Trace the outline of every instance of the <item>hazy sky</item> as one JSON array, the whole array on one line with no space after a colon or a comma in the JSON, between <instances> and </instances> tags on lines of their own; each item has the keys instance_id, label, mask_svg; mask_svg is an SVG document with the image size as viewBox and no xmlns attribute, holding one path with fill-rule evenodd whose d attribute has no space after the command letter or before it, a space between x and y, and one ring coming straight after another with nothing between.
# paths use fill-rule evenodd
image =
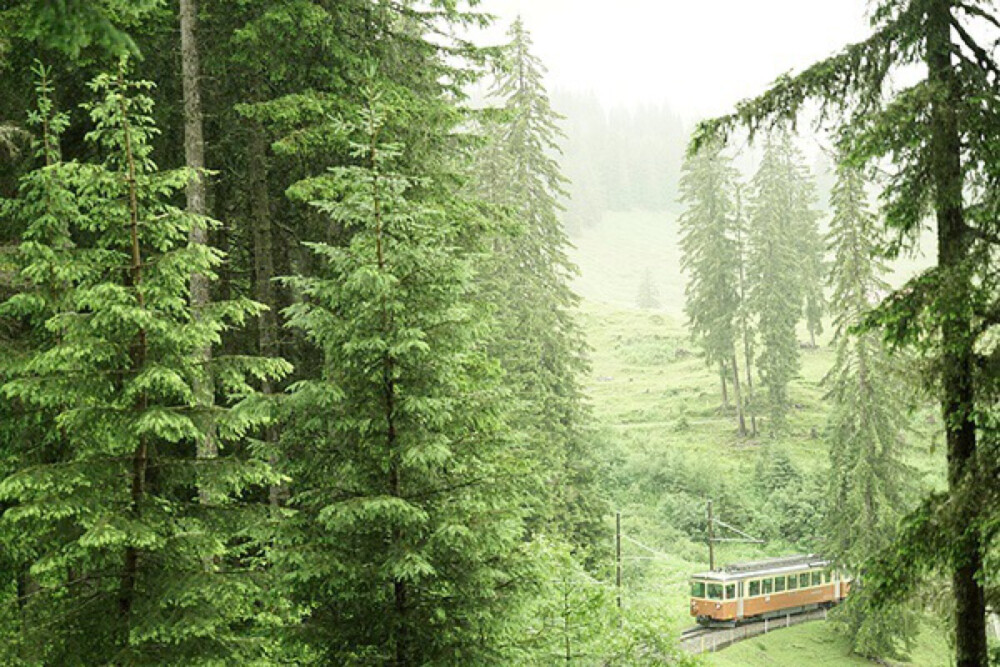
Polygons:
<instances>
[{"instance_id":1,"label":"hazy sky","mask_svg":"<svg viewBox=\"0 0 1000 667\"><path fill-rule=\"evenodd\" d=\"M498 16L504 27L520 13L535 40L535 50L550 70L550 87L578 91L593 90L607 107L666 102L689 119L727 112L736 101L760 91L782 73L799 68L836 51L844 43L864 38L869 31L865 13L869 0L483 0L482 9Z\"/></svg>"}]
</instances>

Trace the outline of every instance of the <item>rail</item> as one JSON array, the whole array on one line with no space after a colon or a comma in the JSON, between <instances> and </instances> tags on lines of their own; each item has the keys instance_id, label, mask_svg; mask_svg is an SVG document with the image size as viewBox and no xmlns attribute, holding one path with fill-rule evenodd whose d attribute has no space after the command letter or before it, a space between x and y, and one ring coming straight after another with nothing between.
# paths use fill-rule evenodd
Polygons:
<instances>
[{"instance_id":1,"label":"rail","mask_svg":"<svg viewBox=\"0 0 1000 667\"><path fill-rule=\"evenodd\" d=\"M777 630L813 620L825 620L827 616L827 609L821 609L797 614L788 614L760 621L756 621L730 628L693 627L682 632L679 643L680 648L690 653L715 652L739 642Z\"/></svg>"}]
</instances>

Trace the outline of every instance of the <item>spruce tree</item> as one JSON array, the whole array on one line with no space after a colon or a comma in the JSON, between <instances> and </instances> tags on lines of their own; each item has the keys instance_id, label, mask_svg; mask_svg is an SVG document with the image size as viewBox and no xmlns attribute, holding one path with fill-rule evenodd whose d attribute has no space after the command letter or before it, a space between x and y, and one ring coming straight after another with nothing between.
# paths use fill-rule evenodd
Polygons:
<instances>
[{"instance_id":1,"label":"spruce tree","mask_svg":"<svg viewBox=\"0 0 1000 667\"><path fill-rule=\"evenodd\" d=\"M818 226L818 213L813 212L803 216L798 236L801 267L801 281L804 291L804 307L803 312L806 328L810 338L810 344L814 349L817 345L816 338L823 333L823 318L827 310L827 301L824 291L827 271L824 242Z\"/></svg>"},{"instance_id":2,"label":"spruce tree","mask_svg":"<svg viewBox=\"0 0 1000 667\"><path fill-rule=\"evenodd\" d=\"M877 331L855 331L890 288L882 277L887 269L878 255L882 235L877 218L867 208L866 182L860 170L841 163L830 201L834 212L828 239L833 256L831 309L835 314L836 363L824 380L832 406L827 428L831 467L826 524L827 551L849 574L860 575L840 616L852 638L854 652L870 658L898 657L913 638L915 619L903 603L871 615L863 575L866 563L891 543L898 523L905 511L910 472L902 459L907 409L904 378L898 367L907 365L903 359L890 357Z\"/></svg>"},{"instance_id":3,"label":"spruce tree","mask_svg":"<svg viewBox=\"0 0 1000 667\"><path fill-rule=\"evenodd\" d=\"M747 275L748 271L747 232L747 222L743 196L743 185L737 185L735 195L734 232L735 232L739 306L737 310L736 318L738 337L737 348L741 347L744 355L745 398L744 404L750 419L750 435L756 437L758 432L756 412L757 408L754 397L754 385L755 333L753 327L752 314L748 301ZM739 382L738 372L734 378L734 382ZM734 370L737 370L734 362Z\"/></svg>"},{"instance_id":4,"label":"spruce tree","mask_svg":"<svg viewBox=\"0 0 1000 667\"><path fill-rule=\"evenodd\" d=\"M0 520L0 546L25 564L20 633L5 661L50 664L197 664L255 660L266 650L258 624L268 608L243 532L257 520L252 509L237 502L242 494L274 477L264 461L223 456L210 463L196 456L205 417L195 389L212 374L227 405L212 409L220 444L233 444L270 417L247 383L247 376L277 376L289 370L280 360L216 358L206 365L200 351L218 341L222 331L260 309L249 301L214 303L195 316L188 301L191 270L211 278L223 258L215 251L186 241L192 226L214 223L191 216L168 202L193 176L188 170L160 171L152 160L150 141L155 134L146 83L129 83L120 74L100 76L90 85L97 100L89 107L93 128L88 138L102 163L66 162L60 156L59 135L67 116L52 112L50 87L41 85L39 110L32 117L40 132L38 158L43 164L23 178L19 195L1 211L26 229L17 251L19 291L0 307L2 315L27 327L25 350L6 364L1 391L37 438L11 446L12 469L0 482L0 501L8 507ZM212 502L198 503L198 488L208 491Z\"/></svg>"},{"instance_id":5,"label":"spruce tree","mask_svg":"<svg viewBox=\"0 0 1000 667\"><path fill-rule=\"evenodd\" d=\"M298 512L290 525L283 569L307 611L306 636L325 664L495 664L510 660L521 591L532 580L524 549L523 499L515 495L526 452L510 437L496 368L483 354L487 322L474 290L473 257L461 247L475 239L479 222L467 202L434 187L419 173L396 173L406 147L388 140L388 119L402 111L373 91L368 105L348 127L356 166L333 168L328 175L299 183L292 194L310 202L342 231L340 242L309 244L321 267L317 277L294 277L287 280L303 298L287 311L290 326L300 329L323 352L322 376L293 385L286 438L304 454L291 467L297 478L290 504Z\"/></svg>"},{"instance_id":6,"label":"spruce tree","mask_svg":"<svg viewBox=\"0 0 1000 667\"><path fill-rule=\"evenodd\" d=\"M802 229L814 222L814 214L810 207L812 192L800 155L786 132L768 138L761 164L752 182L752 200L747 232L747 298L760 340L760 350L757 361L762 386L766 391L770 433L775 434L784 428L791 403L787 385L797 376L801 362L795 329L802 316L805 297L803 261L800 244Z\"/></svg>"},{"instance_id":7,"label":"spruce tree","mask_svg":"<svg viewBox=\"0 0 1000 667\"><path fill-rule=\"evenodd\" d=\"M561 117L552 109L544 83L545 68L533 53L530 35L519 18L509 29L510 41L500 57L491 96L501 107L485 126L485 146L477 153L476 194L500 214L500 228L493 241L493 252L483 267L484 292L496 308L496 326L491 353L501 361L517 405L515 422L531 445L542 481L537 512L575 545L588 549L601 542L604 531L599 520L606 509L597 491L593 468L593 435L589 428L590 414L581 391L581 376L588 368L582 331L574 318L578 299L569 285L578 270L568 256L569 242L560 219L565 180L555 159L559 151Z\"/></svg>"},{"instance_id":8,"label":"spruce tree","mask_svg":"<svg viewBox=\"0 0 1000 667\"><path fill-rule=\"evenodd\" d=\"M647 268L643 273L637 293L636 304L641 310L660 309L659 293L651 271Z\"/></svg>"},{"instance_id":9,"label":"spruce tree","mask_svg":"<svg viewBox=\"0 0 1000 667\"><path fill-rule=\"evenodd\" d=\"M740 435L745 434L744 407L740 389L740 377L736 354L738 314L740 307L740 261L736 227L737 221L734 197L737 186L738 173L723 153L721 145L703 146L698 153L690 155L683 165L681 183L681 201L688 208L680 218L682 267L688 275L685 309L692 335L703 348L707 365L719 368L724 404L727 400L727 369L731 371L735 390Z\"/></svg>"}]
</instances>

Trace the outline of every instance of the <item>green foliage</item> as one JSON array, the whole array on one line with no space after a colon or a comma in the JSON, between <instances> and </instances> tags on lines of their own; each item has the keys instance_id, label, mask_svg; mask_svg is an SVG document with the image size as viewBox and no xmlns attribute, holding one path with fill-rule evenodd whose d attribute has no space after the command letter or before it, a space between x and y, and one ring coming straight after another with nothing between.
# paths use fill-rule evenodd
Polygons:
<instances>
[{"instance_id":1,"label":"green foliage","mask_svg":"<svg viewBox=\"0 0 1000 667\"><path fill-rule=\"evenodd\" d=\"M79 57L82 52L92 52L96 49L97 55L123 56L129 54L138 54L138 48L127 30L151 12L159 4L158 0L61 0L57 2L46 0L18 0L12 3L5 3L6 7L0 14L0 26L7 28L6 34L17 34L22 38L36 42L48 48L61 51L73 58Z\"/></svg>"},{"instance_id":2,"label":"green foliage","mask_svg":"<svg viewBox=\"0 0 1000 667\"><path fill-rule=\"evenodd\" d=\"M608 655L607 637L617 630L618 615L611 585L598 580L583 568L568 545L550 542L544 537L536 541L534 556L544 577L535 600L536 609L532 610L533 623L526 641L531 657L527 664L545 665L560 662L590 664L598 661Z\"/></svg>"},{"instance_id":3,"label":"green foliage","mask_svg":"<svg viewBox=\"0 0 1000 667\"><path fill-rule=\"evenodd\" d=\"M681 181L681 202L686 205L686 211L679 219L683 257L682 267L687 275L685 311L692 335L704 349L706 363L712 367L729 362L733 356L737 332L737 311L740 305L738 248L736 238L736 207L734 199L739 175L719 145L705 146L701 151L688 157L684 164Z\"/></svg>"},{"instance_id":4,"label":"green foliage","mask_svg":"<svg viewBox=\"0 0 1000 667\"><path fill-rule=\"evenodd\" d=\"M880 237L877 219L867 209L866 182L860 170L843 164L837 168L838 181L831 196L834 214L828 239L834 256L831 306L837 313L835 338L836 360L826 379L833 405L826 434L830 449L831 469L826 526L826 552L838 561L845 571L863 575L865 563L892 542L896 525L906 507L913 472L902 462L903 433L907 426L906 376L896 369L906 357L891 358L874 331L855 331L888 287L881 277L886 268L877 255ZM897 657L911 647L916 624L912 609L899 603L873 616L867 607L868 592L861 579L839 616L851 638L856 653L869 657Z\"/></svg>"},{"instance_id":5,"label":"green foliage","mask_svg":"<svg viewBox=\"0 0 1000 667\"><path fill-rule=\"evenodd\" d=\"M584 346L568 284L575 274L559 219L563 180L550 156L560 136L523 28L509 49L480 50L449 33L489 22L467 2L200 1L197 15L205 137L209 207L223 222L192 217L174 207L194 173L157 168L181 163L182 105L176 59L176 5L159 2L31 2L7 3L0 12L0 52L6 87L0 94L0 194L11 197L0 208L0 379L6 398L0 410L0 663L311 664L396 661L462 664L547 664L549 647L529 633L557 616L552 572L595 570L603 547L600 445L583 400ZM500 57L495 153L501 176L489 198L466 181L473 159L470 113L460 107L466 84L479 76L487 54ZM571 643L601 654L612 626L606 593L573 592ZM36 113L25 107L29 60L37 50L52 64L61 84L57 99L46 89ZM158 86L128 83L103 73L91 89L86 83L122 52L142 54L132 67ZM196 319L188 304L191 273L209 276L213 300ZM49 98L73 108L97 95L90 119L56 115ZM33 161L18 130L28 116L42 132ZM222 455L202 461L197 445L208 431L216 434ZM189 247L185 236L193 226L209 228L209 244ZM206 411L195 395L202 386L216 387L214 407ZM533 72L525 87L512 86L520 64ZM296 362L293 390L282 396L289 363ZM524 158L533 162L526 176L510 166ZM384 92L374 105L364 83ZM380 238L384 263L371 259ZM272 420L272 395L284 419ZM266 291L274 274L290 277ZM261 348L283 359L260 360ZM296 326L281 332L282 314Z\"/></svg>"},{"instance_id":6,"label":"green foliage","mask_svg":"<svg viewBox=\"0 0 1000 667\"><path fill-rule=\"evenodd\" d=\"M537 519L548 524L583 552L602 545L600 519L607 509L595 486L592 452L595 443L579 380L587 368L585 343L573 312L579 300L568 284L578 271L567 255L570 246L559 216L565 181L553 156L559 149L561 117L552 110L544 84L544 67L531 50L531 39L520 20L515 22L508 33L511 41L502 52L491 94L501 106L494 118L484 119L484 144L476 154L475 190L499 219L492 252L486 259L481 276L485 296L495 308L496 325L490 353L502 363L517 406L515 422L531 445L539 481Z\"/></svg>"},{"instance_id":7,"label":"green foliage","mask_svg":"<svg viewBox=\"0 0 1000 667\"><path fill-rule=\"evenodd\" d=\"M472 258L458 247L478 223L459 199L429 201L420 199L421 176L395 173L403 147L380 139L386 118L398 112L374 95L352 127L352 151L363 166L341 167L298 187L346 234L343 243L310 245L322 267L318 276L287 279L304 299L288 309L289 325L302 330L323 352L322 377L295 384L289 403L291 424L286 436L303 455L291 465L298 483L291 504L296 510L286 559L290 584L310 611L305 630L328 662L490 663L508 656L517 631L510 624L533 577L524 542L523 510L515 495L524 447L510 437L495 368L478 344L484 332L483 313L475 303Z\"/></svg>"},{"instance_id":8,"label":"green foliage","mask_svg":"<svg viewBox=\"0 0 1000 667\"><path fill-rule=\"evenodd\" d=\"M805 283L814 267L813 257L803 254L801 239L814 235L817 214L811 209L813 194L812 185L799 153L788 134L781 133L769 139L759 168L753 179L751 209L747 230L747 303L760 339L760 353L756 359L762 385L767 393L769 428L772 434L785 428L791 406L787 386L799 372L800 356L795 327L801 318L806 296Z\"/></svg>"},{"instance_id":9,"label":"green foliage","mask_svg":"<svg viewBox=\"0 0 1000 667\"><path fill-rule=\"evenodd\" d=\"M931 523L919 512L911 517L925 539L934 537L952 544L955 558L950 561L955 603L956 663L981 664L987 659L983 568L995 546L982 532L983 504L977 499L987 487L976 463L983 440L990 437L988 414L995 412L995 373L977 371L985 357L993 356L989 332L996 329L999 293L993 268L997 261L997 217L981 215L994 205L1000 182L994 157L1000 116L989 101L995 97L996 62L973 25L1000 27L991 4L953 0L886 0L873 9L874 34L793 76L782 77L767 93L739 105L735 114L702 124L690 149L729 134L739 125L752 133L796 118L807 101L819 101L821 119L831 119L843 129L841 137L850 166L889 165L882 209L885 227L896 235L882 252L893 257L914 240L929 214L935 217L939 264L894 293L867 321L868 326L881 327L892 344L915 348L926 360L924 383L938 394L945 423L952 522L940 517ZM897 572L924 573L935 560L917 566L912 559L928 557L925 551L894 550L896 567L879 568L879 575L908 589ZM903 88L895 85L893 75L916 64L928 74ZM892 604L899 598L886 587L876 584L878 602ZM937 530L952 530L947 536L927 534Z\"/></svg>"},{"instance_id":10,"label":"green foliage","mask_svg":"<svg viewBox=\"0 0 1000 667\"><path fill-rule=\"evenodd\" d=\"M21 627L17 640L5 646L4 661L53 664L101 663L108 660L165 664L203 664L238 655L245 661L264 654L259 625L274 608L260 580L246 532L260 516L239 501L242 494L276 478L264 461L232 456L249 431L269 420L271 414L252 389L247 378L277 377L289 370L282 360L218 357L206 368L198 352L262 307L245 301L218 302L195 319L187 302L190 271L211 277L224 258L216 251L186 243L190 226L212 221L196 220L168 202L192 175L184 171L160 171L152 160L149 140L155 135L147 84L126 82L119 76L100 75L91 85L96 101L88 107L93 129L88 136L102 163L65 162L59 158L58 139L66 117L53 112L48 85L42 85L35 121L42 130L39 153L46 163L24 177L18 198L4 205L3 216L17 219L25 231L16 255L22 289L0 307L3 316L22 322L27 331L25 348L4 366L2 392L24 437L5 450L12 464L0 483L0 500L8 505L0 523L0 542L19 567ZM208 417L229 454L209 463L195 458L195 443L201 436ZM223 401L210 415L200 414L193 387L209 375L215 376ZM199 502L198 488L209 490L211 502Z\"/></svg>"}]
</instances>

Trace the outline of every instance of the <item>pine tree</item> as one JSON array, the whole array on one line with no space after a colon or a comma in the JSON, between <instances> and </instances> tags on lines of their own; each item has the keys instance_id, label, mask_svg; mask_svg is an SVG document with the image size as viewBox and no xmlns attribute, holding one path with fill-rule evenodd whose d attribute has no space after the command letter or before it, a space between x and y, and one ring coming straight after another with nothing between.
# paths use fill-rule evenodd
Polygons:
<instances>
[{"instance_id":1,"label":"pine tree","mask_svg":"<svg viewBox=\"0 0 1000 667\"><path fill-rule=\"evenodd\" d=\"M737 243L735 196L738 173L723 153L721 146L705 146L701 151L688 157L683 166L681 182L681 201L688 207L680 219L681 235L682 267L688 275L685 308L692 336L702 345L707 365L720 369L723 403L727 403L727 369L732 372L740 434L746 433L743 401L740 388L740 374L736 356L737 322L740 305L740 262Z\"/></svg>"},{"instance_id":2,"label":"pine tree","mask_svg":"<svg viewBox=\"0 0 1000 667\"><path fill-rule=\"evenodd\" d=\"M0 307L1 314L28 326L26 349L6 366L1 391L39 436L12 448L13 468L0 482L0 501L9 506L0 520L0 544L29 567L21 602L22 628L10 659L49 664L157 663L194 664L252 660L266 649L254 628L268 607L242 532L256 520L252 509L237 502L240 495L274 477L264 462L225 456L208 463L195 455L204 421L195 387L213 373L228 405L213 408L220 443L234 443L270 417L247 383L246 376L277 376L289 370L281 360L215 358L207 366L199 351L217 341L225 327L240 324L260 307L250 302L216 302L195 317L188 302L190 271L211 277L223 257L206 247L186 242L191 226L213 223L192 216L168 203L193 175L187 170L159 171L152 159L149 84L125 82L121 73L97 77L91 87L97 99L89 108L93 129L87 138L105 161L99 164L62 161L58 141L67 116L52 112L51 89L43 82L34 121L41 129L38 154L44 164L24 177L19 196L2 210L26 228L17 255L21 290ZM212 503L197 503L198 488L208 490Z\"/></svg>"},{"instance_id":3,"label":"pine tree","mask_svg":"<svg viewBox=\"0 0 1000 667\"><path fill-rule=\"evenodd\" d=\"M581 377L588 367L583 336L574 314L578 301L569 284L577 269L567 255L570 245L559 216L565 181L554 158L559 150L561 117L552 110L544 82L545 68L532 52L531 37L519 19L510 27L508 43L497 69L492 97L503 106L486 128L486 144L478 154L476 169L477 194L500 213L502 220L482 275L486 294L496 307L497 324L491 354L500 359L518 406L515 421L531 443L543 482L539 515L556 523L560 532L578 547L589 548L601 543L604 532L600 519L606 508L596 489L593 468L593 436L589 431L590 415L581 390Z\"/></svg>"},{"instance_id":4,"label":"pine tree","mask_svg":"<svg viewBox=\"0 0 1000 667\"><path fill-rule=\"evenodd\" d=\"M862 574L867 561L891 544L897 525L905 510L910 472L902 460L903 436L906 424L905 380L898 369L901 359L890 357L876 331L853 332L890 289L882 277L887 269L878 255L881 237L877 219L867 208L866 182L860 170L843 164L837 168L837 181L830 200L834 213L828 238L833 255L831 308L836 315L834 341L836 348L836 362L824 381L833 404L827 427L831 466L829 504L826 514L827 552L848 572ZM863 576L856 583L841 617L852 637L854 652L870 658L898 657L912 639L916 619L904 605L897 605L874 616L867 607Z\"/></svg>"},{"instance_id":5,"label":"pine tree","mask_svg":"<svg viewBox=\"0 0 1000 667\"><path fill-rule=\"evenodd\" d=\"M816 337L823 333L823 318L827 309L826 297L824 293L824 286L826 282L826 274L825 249L822 237L818 227L818 214L811 210L809 215L803 215L800 229L797 235L799 243L799 253L801 265L801 281L804 291L804 308L803 313L811 347L817 347ZM814 187L810 185L810 190L814 193ZM806 195L811 198L812 194Z\"/></svg>"},{"instance_id":6,"label":"pine tree","mask_svg":"<svg viewBox=\"0 0 1000 667\"><path fill-rule=\"evenodd\" d=\"M205 74L214 86L205 103L219 105L206 113L209 135L209 163L234 167L221 170L212 187L217 210L232 218L218 236L220 243L232 244L234 252L227 287L269 305L246 336L232 336L231 345L267 356L280 354L296 364L296 379L317 377L318 353L299 332L283 326L282 310L293 301L293 294L276 278L294 274L313 275L318 266L301 241L333 241L341 231L304 203L286 196L293 184L323 173L328 167L354 164L339 122L363 104L361 92L366 84L375 80L393 95L408 101L406 113L390 119L392 136L408 145L403 160L432 151L458 161L465 155L460 132L456 131L457 105L479 51L467 43L444 46L444 32L460 33L462 26L481 22L465 1L424 4L351 0L317 2L250 0L236 4L211 0L203 1L204 32L225 35L226 39L205 41ZM283 426L279 422L260 435L271 445L275 462L302 455L294 449L276 450ZM288 499L288 484L271 488L270 500L276 507ZM262 392L281 395L285 383L262 383ZM213 84L226 86L218 92Z\"/></svg>"},{"instance_id":7,"label":"pine tree","mask_svg":"<svg viewBox=\"0 0 1000 667\"><path fill-rule=\"evenodd\" d=\"M309 245L322 265L319 276L288 279L303 299L288 309L289 324L303 331L323 352L322 377L294 385L287 437L304 453L294 469L297 481L290 505L299 511L291 526L285 568L299 598L308 608L307 633L327 665L357 662L403 665L505 662L523 585L530 585L529 566L523 555L522 499L514 495L525 453L509 436L495 367L484 357L485 322L474 291L472 257L464 250L479 223L467 203L431 186L419 173L407 176L394 171L406 147L385 140L388 119L400 111L375 92L349 131L358 166L333 168L329 174L297 185L293 194L311 202L345 233L341 242Z\"/></svg>"},{"instance_id":8,"label":"pine tree","mask_svg":"<svg viewBox=\"0 0 1000 667\"><path fill-rule=\"evenodd\" d=\"M800 240L803 229L814 221L814 213L810 210L811 188L799 153L786 132L768 138L762 162L752 182L753 196L747 233L748 305L754 317L761 348L757 361L763 387L766 391L771 434L783 430L790 405L788 386L800 369L799 345L796 336L796 327L802 316L805 294L803 261Z\"/></svg>"},{"instance_id":9,"label":"pine tree","mask_svg":"<svg viewBox=\"0 0 1000 667\"><path fill-rule=\"evenodd\" d=\"M0 33L6 35L18 33L46 48L61 52L75 58L88 50L119 56L134 54L138 49L132 37L126 32L127 26L147 17L156 4L155 0L104 0L100 3L87 0L66 0L57 3L35 2L28 0L15 0L5 4L0 13L0 25L7 29Z\"/></svg>"},{"instance_id":10,"label":"pine tree","mask_svg":"<svg viewBox=\"0 0 1000 667\"><path fill-rule=\"evenodd\" d=\"M644 272L638 288L636 304L642 310L659 309L661 306L659 299L659 292L652 276L652 272L647 268Z\"/></svg>"},{"instance_id":11,"label":"pine tree","mask_svg":"<svg viewBox=\"0 0 1000 667\"><path fill-rule=\"evenodd\" d=\"M738 184L735 193L734 233L735 232L739 306L736 315L736 322L739 339L736 347L741 347L744 355L745 398L744 402L745 410L750 416L750 435L755 438L758 432L756 413L757 408L754 398L754 383L755 333L753 329L752 315L747 296L748 292L747 281L748 266L747 239L747 223L743 198L743 186ZM734 361L734 382L739 383L738 369Z\"/></svg>"}]
</instances>

